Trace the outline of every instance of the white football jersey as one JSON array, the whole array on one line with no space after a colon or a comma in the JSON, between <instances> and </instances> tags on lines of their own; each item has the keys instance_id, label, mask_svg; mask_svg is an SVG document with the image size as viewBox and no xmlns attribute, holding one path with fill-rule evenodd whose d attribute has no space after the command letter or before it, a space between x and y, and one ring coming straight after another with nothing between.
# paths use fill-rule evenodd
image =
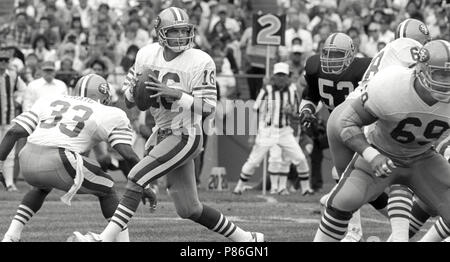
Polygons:
<instances>
[{"instance_id":1,"label":"white football jersey","mask_svg":"<svg viewBox=\"0 0 450 262\"><path fill-rule=\"evenodd\" d=\"M129 120L124 111L116 107L106 106L88 98L78 97L63 95L40 98L30 110L21 114L12 121L24 128L30 135L27 142L40 145L47 146L61 147L79 153L84 153L91 149L93 146L102 141L107 141L112 147L121 143L131 145L133 136Z\"/></svg>"},{"instance_id":2,"label":"white football jersey","mask_svg":"<svg viewBox=\"0 0 450 262\"><path fill-rule=\"evenodd\" d=\"M139 73L148 68L154 71L158 76L158 80L170 87L178 89L195 97L203 98L203 101L215 107L217 100L217 95L215 79L216 68L214 62L210 56L201 50L191 48L183 52L171 61L166 61L163 55L163 48L157 42L143 47L138 51L134 67L135 74ZM158 97L158 106L150 108L151 113L154 117L157 127L164 128L176 129L182 126L189 127L194 123L200 123L201 119L201 115L186 111L182 111L177 102L169 101L169 99L162 97Z\"/></svg>"},{"instance_id":3,"label":"white football jersey","mask_svg":"<svg viewBox=\"0 0 450 262\"><path fill-rule=\"evenodd\" d=\"M419 42L413 39L409 38L398 38L388 44L374 56L363 77L359 85L346 99L352 99L360 96L364 88L364 84L368 82L376 73L390 66L398 65L406 68L410 68L416 64L418 54L419 50L422 46Z\"/></svg>"},{"instance_id":4,"label":"white football jersey","mask_svg":"<svg viewBox=\"0 0 450 262\"><path fill-rule=\"evenodd\" d=\"M375 75L368 83L366 92L361 95L365 108L378 118L374 128L369 132L368 137L371 142L383 151L391 155L402 158L416 156L426 151L450 129L450 104L438 102L431 106L425 103L419 96L414 88L414 69L410 69L400 66L392 66L386 68Z\"/></svg>"}]
</instances>

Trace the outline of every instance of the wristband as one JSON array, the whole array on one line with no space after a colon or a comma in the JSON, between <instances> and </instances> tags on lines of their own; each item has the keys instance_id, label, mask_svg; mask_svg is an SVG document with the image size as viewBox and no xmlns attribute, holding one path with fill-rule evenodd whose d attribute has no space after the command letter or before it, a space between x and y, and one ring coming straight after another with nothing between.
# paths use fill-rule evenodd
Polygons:
<instances>
[{"instance_id":1,"label":"wristband","mask_svg":"<svg viewBox=\"0 0 450 262\"><path fill-rule=\"evenodd\" d=\"M189 109L192 107L194 101L194 97L183 92L183 93L179 100L178 101L179 105L184 108Z\"/></svg>"},{"instance_id":2,"label":"wristband","mask_svg":"<svg viewBox=\"0 0 450 262\"><path fill-rule=\"evenodd\" d=\"M132 94L130 90L132 88L130 87L126 89L124 93L125 96L128 101L134 103L135 101Z\"/></svg>"},{"instance_id":3,"label":"wristband","mask_svg":"<svg viewBox=\"0 0 450 262\"><path fill-rule=\"evenodd\" d=\"M370 163L376 156L380 154L380 152L374 148L370 146L366 148L362 153L363 158Z\"/></svg>"}]
</instances>

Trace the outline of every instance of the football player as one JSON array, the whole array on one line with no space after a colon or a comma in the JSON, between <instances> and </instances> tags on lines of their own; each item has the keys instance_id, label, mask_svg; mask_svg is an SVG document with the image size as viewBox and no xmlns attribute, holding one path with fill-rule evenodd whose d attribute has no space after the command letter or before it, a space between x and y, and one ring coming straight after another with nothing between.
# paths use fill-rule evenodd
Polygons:
<instances>
[{"instance_id":1,"label":"football player","mask_svg":"<svg viewBox=\"0 0 450 262\"><path fill-rule=\"evenodd\" d=\"M3 239L4 242L15 242L20 240L22 230L27 223L40 209L46 197L54 188L67 192L61 199L66 204L71 205L71 199L76 193L83 194L92 194L98 197L103 215L108 220L112 217L119 201L113 186L113 180L110 176L103 172L96 162L82 155L101 141L106 141L133 166L140 160L131 147L132 132L129 121L124 111L114 107L108 107L111 97L111 92L108 83L101 76L90 74L80 79L75 88L75 96L59 95L51 96L39 99L29 111L23 113L13 120L14 124L0 144L0 166L17 141L20 137L28 137L26 144L19 154L20 167L25 180L33 187L24 197ZM115 240L122 241L129 241L128 231L125 227Z\"/></svg>"},{"instance_id":2,"label":"football player","mask_svg":"<svg viewBox=\"0 0 450 262\"><path fill-rule=\"evenodd\" d=\"M365 72L371 62L371 58L361 58L355 57L355 49L352 39L347 35L343 33L333 33L325 41L320 54L312 56L307 60L305 78L308 86L307 93L304 100L306 103L301 109L301 122L306 125L313 121L319 100L332 112L336 106L342 103L351 92L353 92L363 78ZM352 241L358 241L362 237L362 233L359 213L356 213L350 224L349 233L345 240ZM382 213L387 205L387 194L382 194L376 199L370 204ZM336 182L340 176L334 176Z\"/></svg>"},{"instance_id":3,"label":"football player","mask_svg":"<svg viewBox=\"0 0 450 262\"><path fill-rule=\"evenodd\" d=\"M355 153L345 145L340 136L339 120L344 109L351 104L351 100L359 98L364 89L365 84L379 71L389 66L396 65L402 66L407 68L412 67L416 64L418 57L418 53L421 46L431 40L428 29L424 23L415 19L407 19L397 26L396 35L396 39L390 43L376 54L372 60L363 77L362 82L358 88L347 97L346 101L338 106L331 113L327 125L327 133L332 159L339 177L340 177ZM391 225L393 230L393 241L407 241L408 237L408 233L409 215L407 210L411 210L412 193L407 189L397 186L390 188L390 193L391 197L388 204L388 214L392 221ZM373 127L366 127L369 129Z\"/></svg>"},{"instance_id":4,"label":"football player","mask_svg":"<svg viewBox=\"0 0 450 262\"><path fill-rule=\"evenodd\" d=\"M212 119L217 100L215 77L215 65L211 57L201 50L192 48L194 36L194 27L189 21L189 17L184 10L174 7L170 7L160 12L155 23L155 29L159 42L142 47L138 52L134 66L133 74L128 76L128 81L124 85L126 98L129 104L140 101L145 102L149 99L153 100L149 109L155 120L156 126L152 135L147 142L146 148L152 147L148 155L137 164L130 172L125 192L110 222L101 234L89 233L85 235L75 231L72 240L77 241L112 241L125 228L137 209L143 188L152 181L166 175L168 191L174 202L177 214L182 218L189 219L234 241L264 241L264 235L260 233L245 231L227 219L220 211L199 202L194 172L194 159L200 151L202 146L202 116ZM139 91L136 82L138 78L136 74L143 73L147 69L152 70L156 76L150 75L151 81L146 82L147 88L154 93L145 99L139 99L134 95ZM137 106L142 109L142 104Z\"/></svg>"},{"instance_id":5,"label":"football player","mask_svg":"<svg viewBox=\"0 0 450 262\"><path fill-rule=\"evenodd\" d=\"M345 144L357 153L334 191L330 197L314 241L339 241L344 236L348 222L354 211L383 192L385 188L393 184L400 184L412 189L419 198L442 217L440 225L442 237L447 237L450 232L450 199L448 193L450 186L450 165L444 157L434 150L433 145L450 127L450 43L443 40L436 40L427 43L419 51L416 65L412 68L401 66L391 66L377 73L367 84L367 88L359 99L352 100L351 105L344 109L341 116L341 137ZM375 122L375 126L369 130L366 138L361 129Z\"/></svg>"}]
</instances>

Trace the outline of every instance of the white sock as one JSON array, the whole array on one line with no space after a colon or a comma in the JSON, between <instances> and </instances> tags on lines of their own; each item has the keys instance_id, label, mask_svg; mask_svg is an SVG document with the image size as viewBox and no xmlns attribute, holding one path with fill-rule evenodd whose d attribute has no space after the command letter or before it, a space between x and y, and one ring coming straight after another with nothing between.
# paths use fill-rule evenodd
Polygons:
<instances>
[{"instance_id":1,"label":"white sock","mask_svg":"<svg viewBox=\"0 0 450 262\"><path fill-rule=\"evenodd\" d=\"M278 190L281 191L285 189L286 189L287 181L287 176L285 175L280 175L279 178L279 183Z\"/></svg>"},{"instance_id":2,"label":"white sock","mask_svg":"<svg viewBox=\"0 0 450 262\"><path fill-rule=\"evenodd\" d=\"M122 229L120 226L113 222L109 222L107 226L100 235L100 239L101 238L103 242L114 242L122 230Z\"/></svg>"},{"instance_id":3,"label":"white sock","mask_svg":"<svg viewBox=\"0 0 450 262\"><path fill-rule=\"evenodd\" d=\"M129 233L128 227L126 228L119 233L116 238L116 242L130 242Z\"/></svg>"},{"instance_id":4,"label":"white sock","mask_svg":"<svg viewBox=\"0 0 450 262\"><path fill-rule=\"evenodd\" d=\"M8 231L4 234L9 236L12 238L19 240L21 237L21 233L25 225L22 223L14 219L13 219L8 230Z\"/></svg>"},{"instance_id":5,"label":"white sock","mask_svg":"<svg viewBox=\"0 0 450 262\"><path fill-rule=\"evenodd\" d=\"M274 191L278 190L278 183L279 175L271 174L270 177L271 187L271 191L276 190Z\"/></svg>"},{"instance_id":6,"label":"white sock","mask_svg":"<svg viewBox=\"0 0 450 262\"><path fill-rule=\"evenodd\" d=\"M435 227L433 225L427 232L418 242L439 242L443 240L440 236Z\"/></svg>"},{"instance_id":7,"label":"white sock","mask_svg":"<svg viewBox=\"0 0 450 262\"><path fill-rule=\"evenodd\" d=\"M392 230L392 232L390 242L408 242L409 238L409 219L397 217L392 217L394 218L390 218L390 222Z\"/></svg>"},{"instance_id":8,"label":"white sock","mask_svg":"<svg viewBox=\"0 0 450 262\"><path fill-rule=\"evenodd\" d=\"M236 226L236 230L227 238L231 240L231 241L238 242L248 242L252 237L251 233L243 230L240 227Z\"/></svg>"},{"instance_id":9,"label":"white sock","mask_svg":"<svg viewBox=\"0 0 450 262\"><path fill-rule=\"evenodd\" d=\"M435 223L428 231L419 241L420 242L440 242L449 237L450 233L450 229L444 222L441 216Z\"/></svg>"}]
</instances>

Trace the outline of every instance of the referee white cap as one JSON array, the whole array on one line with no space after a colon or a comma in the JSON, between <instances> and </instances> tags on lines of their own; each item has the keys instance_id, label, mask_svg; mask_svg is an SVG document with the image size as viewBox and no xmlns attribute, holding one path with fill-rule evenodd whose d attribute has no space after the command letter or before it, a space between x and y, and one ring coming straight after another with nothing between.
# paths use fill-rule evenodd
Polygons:
<instances>
[{"instance_id":1,"label":"referee white cap","mask_svg":"<svg viewBox=\"0 0 450 262\"><path fill-rule=\"evenodd\" d=\"M289 75L289 66L288 64L283 62L279 62L279 63L274 64L274 72L273 72L274 74L281 73L288 75Z\"/></svg>"}]
</instances>

